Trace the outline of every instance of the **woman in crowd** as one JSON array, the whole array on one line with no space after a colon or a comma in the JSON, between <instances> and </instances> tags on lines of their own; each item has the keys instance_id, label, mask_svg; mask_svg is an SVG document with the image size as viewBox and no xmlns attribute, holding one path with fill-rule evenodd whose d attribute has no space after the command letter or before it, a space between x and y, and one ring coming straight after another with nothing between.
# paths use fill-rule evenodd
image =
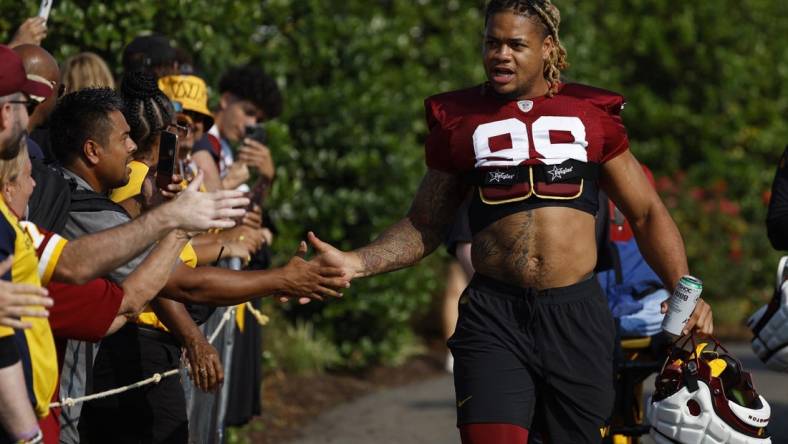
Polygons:
<instances>
[{"instance_id":1,"label":"woman in crowd","mask_svg":"<svg viewBox=\"0 0 788 444\"><path fill-rule=\"evenodd\" d=\"M64 89L64 93L68 93L90 87L104 87L115 88L115 82L111 72L105 61L99 56L92 52L83 52L69 58L64 63L62 69L62 84Z\"/></svg>"}]
</instances>

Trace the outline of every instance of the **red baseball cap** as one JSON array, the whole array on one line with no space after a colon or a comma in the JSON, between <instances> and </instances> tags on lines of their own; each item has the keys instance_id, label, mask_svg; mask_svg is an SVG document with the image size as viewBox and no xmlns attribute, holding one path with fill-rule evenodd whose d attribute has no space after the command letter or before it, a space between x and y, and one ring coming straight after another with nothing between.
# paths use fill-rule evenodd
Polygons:
<instances>
[{"instance_id":1,"label":"red baseball cap","mask_svg":"<svg viewBox=\"0 0 788 444\"><path fill-rule=\"evenodd\" d=\"M33 96L37 96L47 98L53 93L53 89L46 85L27 78L22 60L18 54L8 47L4 45L0 45L0 97L9 95L20 92Z\"/></svg>"}]
</instances>

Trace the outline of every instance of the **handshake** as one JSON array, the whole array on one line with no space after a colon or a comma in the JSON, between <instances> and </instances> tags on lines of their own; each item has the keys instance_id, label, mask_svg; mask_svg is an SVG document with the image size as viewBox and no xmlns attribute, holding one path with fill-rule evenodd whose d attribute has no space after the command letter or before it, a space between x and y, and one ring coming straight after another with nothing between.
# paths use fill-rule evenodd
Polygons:
<instances>
[{"instance_id":1,"label":"handshake","mask_svg":"<svg viewBox=\"0 0 788 444\"><path fill-rule=\"evenodd\" d=\"M339 251L319 240L311 231L308 237L317 254L310 260L305 259L308 251L307 242L301 241L294 256L281 268L260 272L267 274L267 283L255 286L263 293L279 295L282 302L296 297L302 305L314 299L322 301L328 298L342 298L342 291L350 286L351 274L343 265ZM184 191L179 190L177 185L171 185L168 190L159 190L160 196L169 201L161 206L167 220L173 224L172 228L188 232L192 235L208 229L217 228L227 229L232 227L240 220L244 220L250 200L240 192L233 190L225 190L208 193L197 192L203 178L200 172Z\"/></svg>"},{"instance_id":2,"label":"handshake","mask_svg":"<svg viewBox=\"0 0 788 444\"><path fill-rule=\"evenodd\" d=\"M308 243L313 247L316 254L310 260L306 261L306 255L308 250L306 241L301 241L295 255L282 269L287 290L282 292L280 296L280 302L286 302L292 298L298 298L299 303L305 304L314 299L323 301L327 298L338 298L343 296L342 290L350 287L350 282L354 277L358 277L359 264L354 264L352 253L345 253L322 241L314 233L308 232Z\"/></svg>"}]
</instances>

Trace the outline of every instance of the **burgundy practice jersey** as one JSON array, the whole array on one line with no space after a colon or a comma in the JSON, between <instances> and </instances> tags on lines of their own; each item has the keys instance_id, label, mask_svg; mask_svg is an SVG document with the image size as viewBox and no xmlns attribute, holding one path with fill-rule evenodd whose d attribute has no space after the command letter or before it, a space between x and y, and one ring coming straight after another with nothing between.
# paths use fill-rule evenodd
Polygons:
<instances>
[{"instance_id":1,"label":"burgundy practice jersey","mask_svg":"<svg viewBox=\"0 0 788 444\"><path fill-rule=\"evenodd\" d=\"M525 100L504 99L486 85L432 96L425 101L427 123L430 131L426 143L426 161L429 168L456 174L484 174L485 178L478 188L471 206L471 227L474 234L494 220L519 211L545 206L568 206L595 214L597 207L597 183L587 171L596 171L600 165L628 149L628 138L619 114L625 101L621 95L593 87L577 84L561 84L557 94L550 98L543 96ZM495 214L481 219L474 216L481 208Z\"/></svg>"}]
</instances>

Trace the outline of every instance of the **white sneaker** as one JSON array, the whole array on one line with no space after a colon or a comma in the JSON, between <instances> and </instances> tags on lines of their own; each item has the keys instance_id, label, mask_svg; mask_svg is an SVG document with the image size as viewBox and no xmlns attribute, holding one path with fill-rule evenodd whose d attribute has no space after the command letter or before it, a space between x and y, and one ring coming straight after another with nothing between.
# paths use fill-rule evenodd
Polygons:
<instances>
[{"instance_id":1,"label":"white sneaker","mask_svg":"<svg viewBox=\"0 0 788 444\"><path fill-rule=\"evenodd\" d=\"M449 352L448 351L447 356L445 362L445 370L449 373L453 373L454 361L453 355Z\"/></svg>"}]
</instances>

